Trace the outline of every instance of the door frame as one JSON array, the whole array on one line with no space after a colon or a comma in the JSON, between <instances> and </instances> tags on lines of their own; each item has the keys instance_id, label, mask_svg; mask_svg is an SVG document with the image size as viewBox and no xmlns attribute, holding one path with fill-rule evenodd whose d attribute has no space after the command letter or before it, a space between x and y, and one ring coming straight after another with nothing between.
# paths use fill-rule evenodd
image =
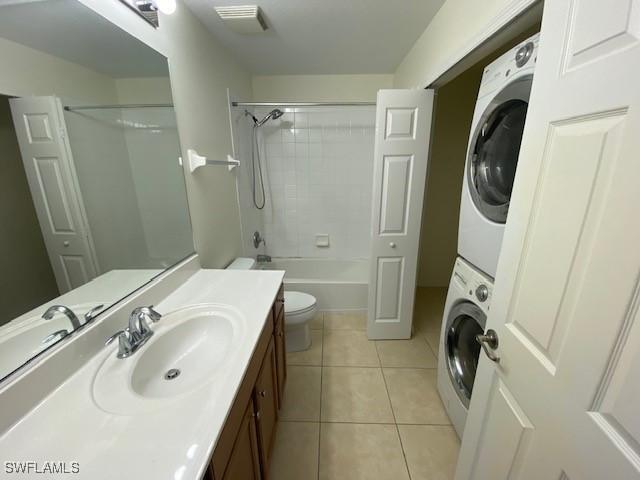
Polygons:
<instances>
[{"instance_id":1,"label":"door frame","mask_svg":"<svg viewBox=\"0 0 640 480\"><path fill-rule=\"evenodd\" d=\"M511 0L506 7L497 14L481 31L454 54L438 65L433 75L422 82L423 88L431 88L436 90L450 81L481 59L534 25L541 20L544 0Z\"/></svg>"}]
</instances>

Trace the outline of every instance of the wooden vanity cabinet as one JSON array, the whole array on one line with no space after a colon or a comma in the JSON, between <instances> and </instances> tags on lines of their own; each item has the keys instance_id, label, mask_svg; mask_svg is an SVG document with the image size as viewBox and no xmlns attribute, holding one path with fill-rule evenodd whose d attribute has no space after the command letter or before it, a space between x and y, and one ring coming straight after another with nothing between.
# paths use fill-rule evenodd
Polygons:
<instances>
[{"instance_id":1,"label":"wooden vanity cabinet","mask_svg":"<svg viewBox=\"0 0 640 480\"><path fill-rule=\"evenodd\" d=\"M286 373L286 364L283 302L278 302L278 298L283 300L283 289L281 288L261 334L233 403L219 437L211 459L209 467L203 478L207 480L268 480L269 466L278 417L278 410L281 404Z\"/></svg>"},{"instance_id":2,"label":"wooden vanity cabinet","mask_svg":"<svg viewBox=\"0 0 640 480\"><path fill-rule=\"evenodd\" d=\"M224 473L223 480L233 480L237 479L258 480L262 479L260 456L256 423L254 420L256 414L253 401L249 401L232 450Z\"/></svg>"},{"instance_id":3,"label":"wooden vanity cabinet","mask_svg":"<svg viewBox=\"0 0 640 480\"><path fill-rule=\"evenodd\" d=\"M284 289L281 288L273 308L275 322L274 327L275 351L277 376L278 408L282 407L284 395L284 388L287 374L286 361L286 348L284 302Z\"/></svg>"}]
</instances>

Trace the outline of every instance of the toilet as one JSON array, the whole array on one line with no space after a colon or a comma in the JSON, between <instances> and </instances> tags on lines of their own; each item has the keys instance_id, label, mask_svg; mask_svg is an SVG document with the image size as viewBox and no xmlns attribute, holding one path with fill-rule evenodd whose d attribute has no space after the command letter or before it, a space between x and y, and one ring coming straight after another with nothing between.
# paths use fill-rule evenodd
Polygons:
<instances>
[{"instance_id":1,"label":"toilet","mask_svg":"<svg viewBox=\"0 0 640 480\"><path fill-rule=\"evenodd\" d=\"M294 352L306 350L311 346L310 322L313 320L317 311L317 303L315 297L306 293L294 291L285 291L284 296L285 319L286 347L287 352ZM255 268L256 264L255 259L242 257L234 260L226 269L250 270Z\"/></svg>"}]
</instances>

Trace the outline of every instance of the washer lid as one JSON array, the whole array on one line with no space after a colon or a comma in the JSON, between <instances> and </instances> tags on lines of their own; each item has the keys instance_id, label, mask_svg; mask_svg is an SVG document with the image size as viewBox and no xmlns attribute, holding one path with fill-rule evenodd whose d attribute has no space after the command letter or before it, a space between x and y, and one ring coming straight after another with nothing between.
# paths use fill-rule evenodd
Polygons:
<instances>
[{"instance_id":1,"label":"washer lid","mask_svg":"<svg viewBox=\"0 0 640 480\"><path fill-rule=\"evenodd\" d=\"M301 292L291 291L285 291L284 295L285 303L285 314L289 313L297 313L308 310L314 307L316 303L316 299L312 295Z\"/></svg>"}]
</instances>

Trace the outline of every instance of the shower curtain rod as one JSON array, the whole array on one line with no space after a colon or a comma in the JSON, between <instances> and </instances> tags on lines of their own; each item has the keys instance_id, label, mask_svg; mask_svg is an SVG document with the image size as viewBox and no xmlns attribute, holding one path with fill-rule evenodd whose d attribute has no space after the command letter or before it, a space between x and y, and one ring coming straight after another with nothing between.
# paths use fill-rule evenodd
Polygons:
<instances>
[{"instance_id":1,"label":"shower curtain rod","mask_svg":"<svg viewBox=\"0 0 640 480\"><path fill-rule=\"evenodd\" d=\"M238 107L252 107L250 106L259 107L311 107L334 106L338 107L343 106L375 106L376 102L238 102L234 101L231 106Z\"/></svg>"},{"instance_id":2,"label":"shower curtain rod","mask_svg":"<svg viewBox=\"0 0 640 480\"><path fill-rule=\"evenodd\" d=\"M99 105L77 106L65 106L63 110L68 111L93 110L96 109L123 109L146 108L172 108L174 104L123 104L119 105L113 104L115 105Z\"/></svg>"}]
</instances>

